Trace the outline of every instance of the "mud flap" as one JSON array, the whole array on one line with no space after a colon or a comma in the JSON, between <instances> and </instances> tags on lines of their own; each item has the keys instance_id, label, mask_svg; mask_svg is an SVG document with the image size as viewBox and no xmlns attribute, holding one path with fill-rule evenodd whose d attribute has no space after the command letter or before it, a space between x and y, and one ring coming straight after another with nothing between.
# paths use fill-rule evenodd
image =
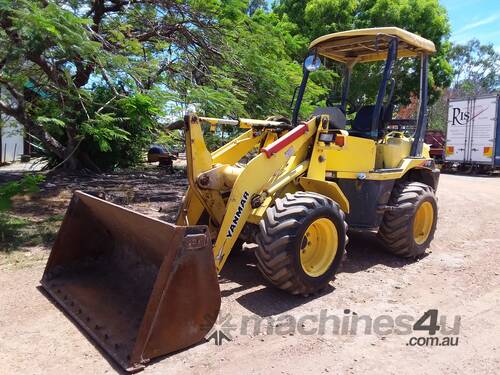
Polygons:
<instances>
[{"instance_id":1,"label":"mud flap","mask_svg":"<svg viewBox=\"0 0 500 375\"><path fill-rule=\"evenodd\" d=\"M212 327L220 309L220 293L209 234L206 226L178 226L148 217L81 192L77 191L73 197L60 229L41 281L42 286L60 306L95 342L127 371L141 370L150 359L191 346L201 341Z\"/></svg>"}]
</instances>

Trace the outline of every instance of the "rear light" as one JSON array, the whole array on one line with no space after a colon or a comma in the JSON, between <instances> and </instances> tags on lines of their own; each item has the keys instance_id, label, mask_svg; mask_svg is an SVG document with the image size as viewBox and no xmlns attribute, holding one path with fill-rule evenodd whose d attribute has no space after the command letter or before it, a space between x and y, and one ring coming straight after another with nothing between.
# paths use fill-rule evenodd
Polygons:
<instances>
[{"instance_id":1,"label":"rear light","mask_svg":"<svg viewBox=\"0 0 500 375\"><path fill-rule=\"evenodd\" d=\"M447 146L446 149L446 155L452 155L454 152L454 146Z\"/></svg>"},{"instance_id":2,"label":"rear light","mask_svg":"<svg viewBox=\"0 0 500 375\"><path fill-rule=\"evenodd\" d=\"M492 155L492 147L484 147L483 150L483 155L489 157L493 156Z\"/></svg>"},{"instance_id":3,"label":"rear light","mask_svg":"<svg viewBox=\"0 0 500 375\"><path fill-rule=\"evenodd\" d=\"M342 147L344 146L345 142L345 137L342 135L337 134L336 138L335 139L335 145Z\"/></svg>"}]
</instances>

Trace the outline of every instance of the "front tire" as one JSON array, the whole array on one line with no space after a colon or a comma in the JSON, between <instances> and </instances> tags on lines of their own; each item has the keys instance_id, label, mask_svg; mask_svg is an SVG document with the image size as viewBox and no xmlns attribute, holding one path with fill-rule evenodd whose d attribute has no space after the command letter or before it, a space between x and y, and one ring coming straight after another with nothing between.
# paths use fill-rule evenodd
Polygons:
<instances>
[{"instance_id":1,"label":"front tire","mask_svg":"<svg viewBox=\"0 0 500 375\"><path fill-rule=\"evenodd\" d=\"M434 191L430 186L417 182L406 182L396 186L391 196L390 203L396 209L385 212L382 223L379 229L378 236L387 251L399 256L409 258L417 258L423 255L433 239L436 228L438 208Z\"/></svg>"},{"instance_id":2,"label":"front tire","mask_svg":"<svg viewBox=\"0 0 500 375\"><path fill-rule=\"evenodd\" d=\"M258 261L258 266L263 275L274 285L293 294L309 295L325 288L332 279L340 264L345 250L347 226L344 213L336 202L320 194L309 192L297 192L293 194L287 193L285 197L276 199L274 206L268 208L260 223L256 238L258 246L255 253Z\"/></svg>"}]
</instances>

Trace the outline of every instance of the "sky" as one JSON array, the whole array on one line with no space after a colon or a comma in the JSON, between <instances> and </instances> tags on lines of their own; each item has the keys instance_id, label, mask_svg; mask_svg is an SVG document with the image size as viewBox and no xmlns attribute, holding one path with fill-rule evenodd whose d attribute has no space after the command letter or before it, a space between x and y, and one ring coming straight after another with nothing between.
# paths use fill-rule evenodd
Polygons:
<instances>
[{"instance_id":1,"label":"sky","mask_svg":"<svg viewBox=\"0 0 500 375\"><path fill-rule=\"evenodd\" d=\"M492 43L498 52L500 52L500 0L440 0L440 3L447 9L448 15L452 28L451 41L457 43L464 43L473 38L477 38L483 44L487 44Z\"/></svg>"}]
</instances>

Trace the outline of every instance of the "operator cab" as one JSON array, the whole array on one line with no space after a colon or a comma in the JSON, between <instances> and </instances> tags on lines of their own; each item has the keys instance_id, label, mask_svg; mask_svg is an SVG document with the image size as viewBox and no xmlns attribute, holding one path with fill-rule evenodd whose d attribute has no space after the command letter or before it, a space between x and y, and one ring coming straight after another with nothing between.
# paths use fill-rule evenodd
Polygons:
<instances>
[{"instance_id":1,"label":"operator cab","mask_svg":"<svg viewBox=\"0 0 500 375\"><path fill-rule=\"evenodd\" d=\"M392 74L395 61L401 57L421 57L421 86L419 115L412 148L412 155L421 152L422 146L417 144L423 137L422 131L427 104L428 55L436 51L432 42L414 34L395 27L384 27L348 31L331 34L318 38L310 44L310 53L304 63L304 73L293 112L292 124L298 124L298 114L310 71L318 70L321 64L320 57L328 58L344 65L344 71L341 103L336 106L316 109L312 116L329 115L329 129L346 129L346 124L350 124L349 135L376 141L383 138L386 127L391 122L394 108L393 99L395 84ZM348 122L346 118L347 100L352 72L356 64L385 60L385 64L378 92L373 104L360 107L352 120Z\"/></svg>"}]
</instances>

